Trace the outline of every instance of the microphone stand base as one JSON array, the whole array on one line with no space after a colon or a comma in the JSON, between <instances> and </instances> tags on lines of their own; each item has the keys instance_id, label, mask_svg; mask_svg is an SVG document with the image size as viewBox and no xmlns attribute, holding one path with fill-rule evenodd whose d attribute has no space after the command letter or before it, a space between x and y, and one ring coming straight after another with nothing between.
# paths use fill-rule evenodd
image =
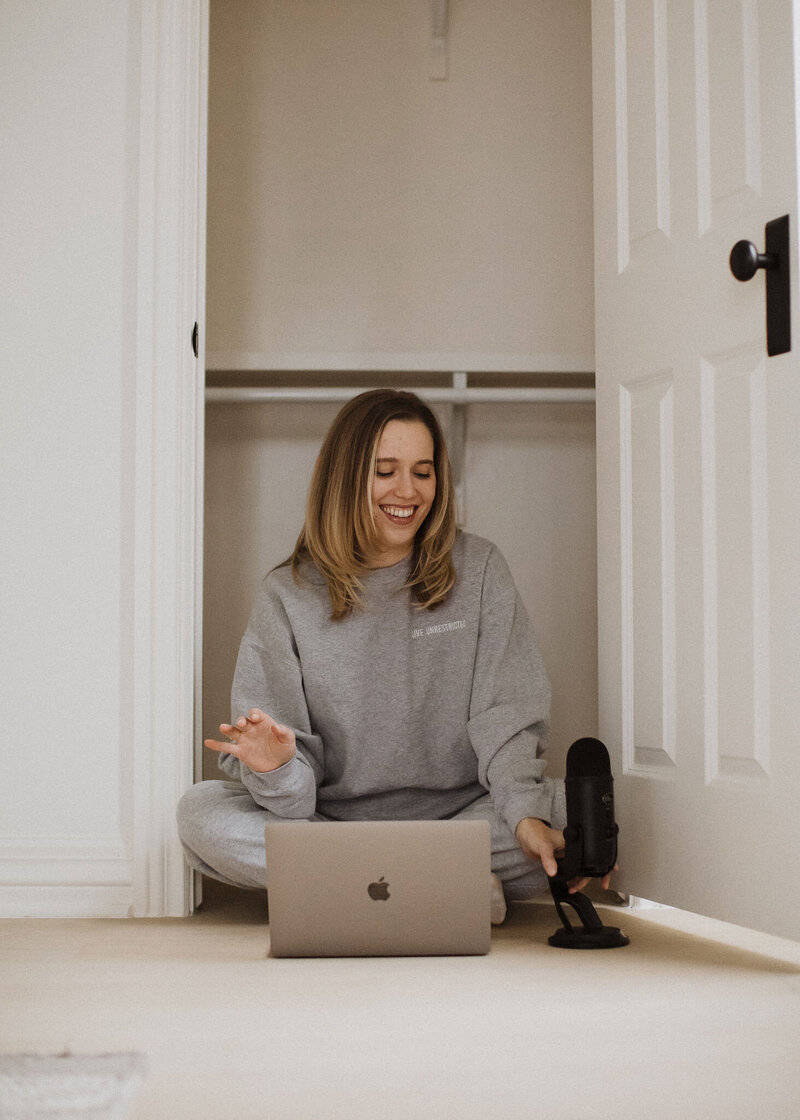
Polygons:
<instances>
[{"instance_id":1,"label":"microphone stand base","mask_svg":"<svg viewBox=\"0 0 800 1120\"><path fill-rule=\"evenodd\" d=\"M630 943L629 938L617 927L603 926L598 929L559 929L547 940L551 946L568 949L609 949L626 946Z\"/></svg>"},{"instance_id":2,"label":"microphone stand base","mask_svg":"<svg viewBox=\"0 0 800 1120\"><path fill-rule=\"evenodd\" d=\"M567 880L561 873L549 879L550 890L563 928L556 931L547 941L551 946L568 949L608 949L626 946L630 943L628 937L617 927L604 926L589 898L581 893L570 894ZM563 904L569 905L576 913L581 920L582 925L578 927L571 924L563 908Z\"/></svg>"}]
</instances>

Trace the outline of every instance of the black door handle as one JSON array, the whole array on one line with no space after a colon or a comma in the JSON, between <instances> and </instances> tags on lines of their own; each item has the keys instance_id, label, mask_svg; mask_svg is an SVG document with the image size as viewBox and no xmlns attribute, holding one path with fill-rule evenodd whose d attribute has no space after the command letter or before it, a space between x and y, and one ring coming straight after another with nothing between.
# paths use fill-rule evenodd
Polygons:
<instances>
[{"instance_id":1,"label":"black door handle","mask_svg":"<svg viewBox=\"0 0 800 1120\"><path fill-rule=\"evenodd\" d=\"M750 241L742 240L736 243L731 251L730 258L730 269L736 279L740 281L747 281L752 279L758 269L772 269L778 267L778 260L774 254L764 253L759 253L755 245Z\"/></svg>"},{"instance_id":2,"label":"black door handle","mask_svg":"<svg viewBox=\"0 0 800 1120\"><path fill-rule=\"evenodd\" d=\"M769 357L790 351L791 345L790 255L789 244L789 215L768 222L765 228L765 252L760 254L752 242L744 240L738 241L731 251L729 260L730 270L738 281L750 281L760 268L766 272L766 300L767 350Z\"/></svg>"}]
</instances>

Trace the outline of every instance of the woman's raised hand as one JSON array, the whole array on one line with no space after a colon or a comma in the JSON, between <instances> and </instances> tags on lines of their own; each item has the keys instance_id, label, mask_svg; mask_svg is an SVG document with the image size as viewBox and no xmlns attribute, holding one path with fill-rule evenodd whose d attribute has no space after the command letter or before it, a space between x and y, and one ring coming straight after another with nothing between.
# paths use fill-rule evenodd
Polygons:
<instances>
[{"instance_id":1,"label":"woman's raised hand","mask_svg":"<svg viewBox=\"0 0 800 1120\"><path fill-rule=\"evenodd\" d=\"M241 715L233 725L224 723L220 725L220 730L230 741L222 742L210 739L204 741L207 747L216 751L229 753L238 758L254 772L270 772L289 762L296 754L296 742L294 733L289 727L279 724L259 709L252 709L247 717Z\"/></svg>"}]
</instances>

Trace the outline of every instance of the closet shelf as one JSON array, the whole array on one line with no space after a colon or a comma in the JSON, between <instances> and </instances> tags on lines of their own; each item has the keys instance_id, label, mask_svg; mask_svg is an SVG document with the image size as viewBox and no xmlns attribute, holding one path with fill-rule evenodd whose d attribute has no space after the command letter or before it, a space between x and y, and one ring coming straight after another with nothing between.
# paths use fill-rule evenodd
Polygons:
<instances>
[{"instance_id":1,"label":"closet shelf","mask_svg":"<svg viewBox=\"0 0 800 1120\"><path fill-rule=\"evenodd\" d=\"M490 388L453 385L449 387L414 387L410 390L429 402L458 405L477 404L555 403L595 402L595 389L585 387L506 387ZM327 402L346 401L364 391L364 387L265 387L233 386L229 387L210 387L205 390L206 403L252 403L285 401Z\"/></svg>"}]
</instances>

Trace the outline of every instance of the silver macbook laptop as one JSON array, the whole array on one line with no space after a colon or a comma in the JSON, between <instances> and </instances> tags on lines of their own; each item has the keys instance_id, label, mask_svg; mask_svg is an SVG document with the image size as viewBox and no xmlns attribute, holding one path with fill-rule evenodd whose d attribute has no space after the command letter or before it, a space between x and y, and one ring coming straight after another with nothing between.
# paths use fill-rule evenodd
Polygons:
<instances>
[{"instance_id":1,"label":"silver macbook laptop","mask_svg":"<svg viewBox=\"0 0 800 1120\"><path fill-rule=\"evenodd\" d=\"M485 821L321 822L283 821L266 824L265 834L271 955L278 957L452 955L488 953L490 946L490 825Z\"/></svg>"}]
</instances>

